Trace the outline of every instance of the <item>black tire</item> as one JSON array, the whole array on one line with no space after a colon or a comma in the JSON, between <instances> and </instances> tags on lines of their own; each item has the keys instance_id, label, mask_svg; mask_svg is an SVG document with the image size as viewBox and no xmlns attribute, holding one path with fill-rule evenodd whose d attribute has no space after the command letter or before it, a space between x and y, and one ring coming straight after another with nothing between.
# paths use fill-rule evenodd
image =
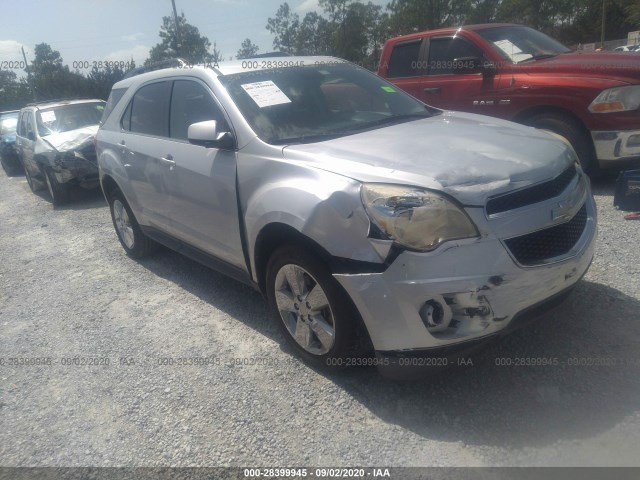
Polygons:
<instances>
[{"instance_id":1,"label":"black tire","mask_svg":"<svg viewBox=\"0 0 640 480\"><path fill-rule=\"evenodd\" d=\"M29 186L32 192L37 192L41 190L42 189L41 185L38 181L33 178L27 167L23 164L25 172L25 176L27 180Z\"/></svg>"},{"instance_id":2,"label":"black tire","mask_svg":"<svg viewBox=\"0 0 640 480\"><path fill-rule=\"evenodd\" d=\"M305 249L295 245L287 245L276 250L269 259L266 274L266 291L270 312L280 331L299 356L313 366L326 371L340 370L354 363L347 360L361 354L360 341L358 328L359 322L359 315L345 291L332 276L324 263L316 256ZM284 320L295 323L300 321L301 311L282 314L276 299L276 292L279 288L278 277L280 270L291 266L299 267L309 275L304 277L310 287L319 285L326 296L333 323L333 345L325 352L312 352L298 343L286 325ZM309 332L314 331L310 324L316 322L317 314L312 321L309 314L308 319ZM310 334L315 337L315 344L323 346L315 332ZM300 303L302 309L302 302L309 306L304 297ZM296 302L295 295L292 290L293 301ZM326 316L319 317L324 321ZM309 288L310 293L314 288Z\"/></svg>"},{"instance_id":3,"label":"black tire","mask_svg":"<svg viewBox=\"0 0 640 480\"><path fill-rule=\"evenodd\" d=\"M157 244L143 233L134 215L123 194L119 190L115 190L109 193L108 200L112 221L118 238L127 255L136 258L141 258L146 256L156 250ZM130 228L131 237L122 232L125 225ZM120 205L126 214L126 220L122 215L119 211ZM119 227L119 222L123 222Z\"/></svg>"},{"instance_id":4,"label":"black tire","mask_svg":"<svg viewBox=\"0 0 640 480\"><path fill-rule=\"evenodd\" d=\"M52 201L55 206L64 204L68 202L70 197L70 194L68 186L63 184L58 181L53 171L50 167L42 167L42 171L46 186Z\"/></svg>"},{"instance_id":5,"label":"black tire","mask_svg":"<svg viewBox=\"0 0 640 480\"><path fill-rule=\"evenodd\" d=\"M565 138L573 147L577 155L583 170L588 174L595 177L599 172L599 166L592 140L588 131L575 119L567 115L549 112L533 116L524 122L528 125L541 129L551 131Z\"/></svg>"}]
</instances>

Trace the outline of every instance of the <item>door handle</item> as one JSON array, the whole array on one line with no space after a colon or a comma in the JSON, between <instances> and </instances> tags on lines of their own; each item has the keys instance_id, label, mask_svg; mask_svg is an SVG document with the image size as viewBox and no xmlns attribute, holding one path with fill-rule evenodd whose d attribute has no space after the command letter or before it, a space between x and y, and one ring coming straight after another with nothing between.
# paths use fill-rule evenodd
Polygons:
<instances>
[{"instance_id":1,"label":"door handle","mask_svg":"<svg viewBox=\"0 0 640 480\"><path fill-rule=\"evenodd\" d=\"M169 166L171 171L174 167L175 167L176 163L173 159L173 156L169 154L165 157L161 157L160 160L164 164Z\"/></svg>"},{"instance_id":2,"label":"door handle","mask_svg":"<svg viewBox=\"0 0 640 480\"><path fill-rule=\"evenodd\" d=\"M441 87L427 87L429 88L424 88L424 93L432 94L436 94L441 92Z\"/></svg>"}]
</instances>

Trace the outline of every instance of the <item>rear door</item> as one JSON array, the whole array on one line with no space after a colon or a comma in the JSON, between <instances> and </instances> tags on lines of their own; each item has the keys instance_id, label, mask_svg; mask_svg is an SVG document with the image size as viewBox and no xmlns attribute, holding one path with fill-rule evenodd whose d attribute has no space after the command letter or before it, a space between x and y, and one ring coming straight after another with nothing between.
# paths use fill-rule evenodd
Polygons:
<instances>
[{"instance_id":1,"label":"rear door","mask_svg":"<svg viewBox=\"0 0 640 480\"><path fill-rule=\"evenodd\" d=\"M424 101L422 87L422 76L426 74L426 63L423 58L424 54L424 43L423 39L416 39L397 43L394 45L390 56L385 78L405 91L417 98Z\"/></svg>"},{"instance_id":2,"label":"rear door","mask_svg":"<svg viewBox=\"0 0 640 480\"><path fill-rule=\"evenodd\" d=\"M115 148L119 150L119 155L129 180L133 198L128 199L145 224L166 232L171 229L171 222L167 187L165 177L171 162L166 156L172 143L168 137L168 115L171 87L171 81L160 81L144 85L137 90L125 111L121 120L121 132Z\"/></svg>"},{"instance_id":3,"label":"rear door","mask_svg":"<svg viewBox=\"0 0 640 480\"><path fill-rule=\"evenodd\" d=\"M469 63L469 58L484 59L483 51L470 41L460 35L432 37L427 41L427 71L421 84L422 94L419 98L426 103L442 109L455 110L494 115L497 107L496 102L496 91L499 84L499 75L486 75L479 71L471 73L465 73L465 68Z\"/></svg>"}]
</instances>

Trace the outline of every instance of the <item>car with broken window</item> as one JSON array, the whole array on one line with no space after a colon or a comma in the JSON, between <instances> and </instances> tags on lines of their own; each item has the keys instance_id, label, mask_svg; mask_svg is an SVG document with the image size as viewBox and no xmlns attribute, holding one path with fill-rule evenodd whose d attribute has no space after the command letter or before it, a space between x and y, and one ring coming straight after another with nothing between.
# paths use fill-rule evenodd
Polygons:
<instances>
[{"instance_id":1,"label":"car with broken window","mask_svg":"<svg viewBox=\"0 0 640 480\"><path fill-rule=\"evenodd\" d=\"M0 162L7 175L15 175L22 171L15 145L16 143L16 134L17 120L19 112L17 109L13 111L8 111L0 112Z\"/></svg>"},{"instance_id":2,"label":"car with broken window","mask_svg":"<svg viewBox=\"0 0 640 480\"><path fill-rule=\"evenodd\" d=\"M105 105L104 101L97 99L68 99L30 104L21 110L18 119L16 143L18 155L23 165L28 183L33 192L46 188L54 206L68 202L70 188L74 185L89 189L98 187L98 170L94 140Z\"/></svg>"},{"instance_id":3,"label":"car with broken window","mask_svg":"<svg viewBox=\"0 0 640 480\"><path fill-rule=\"evenodd\" d=\"M387 40L382 51L378 74L428 104L440 108L494 116L553 132L567 140L576 151L584 170L595 175L601 166L616 166L623 162L640 160L640 57L628 53L573 51L554 39L532 28L514 24L481 24L419 32Z\"/></svg>"},{"instance_id":4,"label":"car with broken window","mask_svg":"<svg viewBox=\"0 0 640 480\"><path fill-rule=\"evenodd\" d=\"M420 374L415 368L443 366L456 357L533 319L562 301L583 277L593 259L596 230L596 212L589 181L568 143L543 131L492 117L438 110L423 103L367 70L333 57L287 57L221 63L215 67L168 68L132 76L114 84L96 140L101 187L109 204L115 231L124 251L134 259L151 253L158 242L261 291L284 338L299 355L313 365L331 370L352 365L376 365L383 374L397 378Z\"/></svg>"}]
</instances>

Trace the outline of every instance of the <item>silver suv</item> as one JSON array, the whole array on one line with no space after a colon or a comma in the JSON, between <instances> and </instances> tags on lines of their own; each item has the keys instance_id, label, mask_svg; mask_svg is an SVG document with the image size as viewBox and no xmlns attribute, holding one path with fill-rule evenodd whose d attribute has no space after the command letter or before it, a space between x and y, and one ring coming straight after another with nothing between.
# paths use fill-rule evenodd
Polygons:
<instances>
[{"instance_id":1,"label":"silver suv","mask_svg":"<svg viewBox=\"0 0 640 480\"><path fill-rule=\"evenodd\" d=\"M376 365L389 376L414 375L413 365L438 366L557 304L585 274L593 257L597 214L587 178L577 164L575 152L564 141L547 133L498 119L432 109L366 70L332 57L289 57L232 62L211 68L173 68L140 74L114 85L97 138L100 178L119 240L129 256L140 257L150 252L156 241L253 286L265 294L272 312L287 341L310 363L331 369L360 364Z\"/></svg>"},{"instance_id":2,"label":"silver suv","mask_svg":"<svg viewBox=\"0 0 640 480\"><path fill-rule=\"evenodd\" d=\"M98 186L98 169L95 148L93 141L104 110L105 102L97 99L70 99L30 104L20 111L16 134L16 150L23 165L28 183L33 193L46 187L54 205L61 204L69 200L69 186L76 184L86 188L94 188Z\"/></svg>"}]
</instances>

